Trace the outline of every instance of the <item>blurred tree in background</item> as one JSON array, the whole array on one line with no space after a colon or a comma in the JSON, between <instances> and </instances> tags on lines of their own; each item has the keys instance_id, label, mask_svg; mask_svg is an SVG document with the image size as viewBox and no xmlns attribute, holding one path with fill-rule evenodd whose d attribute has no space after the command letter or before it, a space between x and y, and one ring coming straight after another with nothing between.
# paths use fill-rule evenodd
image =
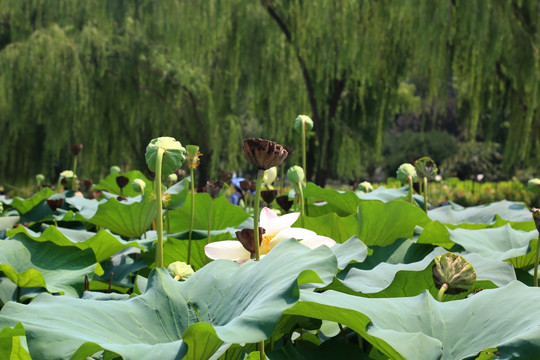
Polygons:
<instances>
[{"instance_id":1,"label":"blurred tree in background","mask_svg":"<svg viewBox=\"0 0 540 360\"><path fill-rule=\"evenodd\" d=\"M400 153L399 146L438 153L416 155L449 156L437 139L446 144L485 142L501 144L502 162L499 170L508 173L540 161L540 123L539 102L540 70L540 2L533 0L470 1L466 0L343 1L321 0L227 0L185 1L175 0L0 0L0 181L25 181L40 171L52 178L55 164L61 171L71 165L70 143L84 143L79 172L83 177L101 177L112 164L144 169L144 150L150 139L162 135L175 137L184 144L199 144L202 152L200 179L215 178L220 170L237 171L247 167L240 152L243 138L259 136L298 148L300 143L291 127L298 113L311 116L316 124L309 141L308 178L323 185L328 177L355 178L365 176L377 167L384 167L390 174L395 163L409 160L404 152L401 160L389 155ZM405 130L414 132L408 140Z\"/></svg>"}]
</instances>

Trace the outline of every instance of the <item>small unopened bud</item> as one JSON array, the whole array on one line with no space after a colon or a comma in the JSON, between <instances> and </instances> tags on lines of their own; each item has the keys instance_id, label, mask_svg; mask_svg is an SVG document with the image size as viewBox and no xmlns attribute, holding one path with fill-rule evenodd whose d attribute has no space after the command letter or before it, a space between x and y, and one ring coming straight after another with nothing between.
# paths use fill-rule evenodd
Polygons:
<instances>
[{"instance_id":1,"label":"small unopened bud","mask_svg":"<svg viewBox=\"0 0 540 360\"><path fill-rule=\"evenodd\" d=\"M137 192L144 193L144 191L146 184L142 179L137 179L139 178L132 180L132 189Z\"/></svg>"},{"instance_id":2,"label":"small unopened bud","mask_svg":"<svg viewBox=\"0 0 540 360\"><path fill-rule=\"evenodd\" d=\"M312 130L314 123L313 125L313 121L309 116L303 115L299 115L295 120L294 124L294 128L298 133L302 133L302 127L304 127L306 133Z\"/></svg>"},{"instance_id":3,"label":"small unopened bud","mask_svg":"<svg viewBox=\"0 0 540 360\"><path fill-rule=\"evenodd\" d=\"M168 175L168 181L170 185L175 184L178 180L178 176L175 174L177 173L173 173Z\"/></svg>"},{"instance_id":4,"label":"small unopened bud","mask_svg":"<svg viewBox=\"0 0 540 360\"><path fill-rule=\"evenodd\" d=\"M287 173L287 177L291 183L296 184L303 181L305 177L304 171L301 166L295 165L288 169Z\"/></svg>"},{"instance_id":5,"label":"small unopened bud","mask_svg":"<svg viewBox=\"0 0 540 360\"><path fill-rule=\"evenodd\" d=\"M120 167L115 165L116 166L111 166L110 169L110 174L120 174L121 172L121 171Z\"/></svg>"},{"instance_id":6,"label":"small unopened bud","mask_svg":"<svg viewBox=\"0 0 540 360\"><path fill-rule=\"evenodd\" d=\"M538 232L540 233L540 209L536 208L533 208L532 211L533 218Z\"/></svg>"},{"instance_id":7,"label":"small unopened bud","mask_svg":"<svg viewBox=\"0 0 540 360\"><path fill-rule=\"evenodd\" d=\"M36 182L39 184L40 184L45 180L45 176L42 174L37 174L35 178L36 178Z\"/></svg>"},{"instance_id":8,"label":"small unopened bud","mask_svg":"<svg viewBox=\"0 0 540 360\"><path fill-rule=\"evenodd\" d=\"M194 271L192 267L186 263L184 262L177 261L172 263L166 268L171 276L177 281L183 281L187 279L193 275Z\"/></svg>"},{"instance_id":9,"label":"small unopened bud","mask_svg":"<svg viewBox=\"0 0 540 360\"><path fill-rule=\"evenodd\" d=\"M540 178L529 179L527 186L529 191L530 191L534 194L540 194Z\"/></svg>"},{"instance_id":10,"label":"small unopened bud","mask_svg":"<svg viewBox=\"0 0 540 360\"><path fill-rule=\"evenodd\" d=\"M272 185L272 183L276 180L277 176L277 168L275 167L273 167L269 169L264 171L264 175L262 180L264 185Z\"/></svg>"}]
</instances>

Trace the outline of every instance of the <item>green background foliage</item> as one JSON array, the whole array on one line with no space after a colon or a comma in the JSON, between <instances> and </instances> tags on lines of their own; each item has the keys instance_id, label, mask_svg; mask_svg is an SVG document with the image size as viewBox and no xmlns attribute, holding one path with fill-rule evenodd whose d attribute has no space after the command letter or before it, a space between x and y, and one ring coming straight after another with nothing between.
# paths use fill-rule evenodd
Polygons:
<instances>
[{"instance_id":1,"label":"green background foliage","mask_svg":"<svg viewBox=\"0 0 540 360\"><path fill-rule=\"evenodd\" d=\"M461 142L497 142L503 145L503 168L507 171L539 162L540 147L540 118L538 108L540 77L539 31L540 3L535 0L507 0L487 2L460 0L417 0L368 2L316 0L307 2L298 0L158 1L3 0L0 4L0 165L3 181L23 181L42 171L51 180L55 170L71 168L72 156L67 150L72 143L84 143L78 166L80 177L103 177L110 165L144 169L144 149L151 139L160 136L173 136L184 144L199 144L202 151L200 178L216 177L220 170L248 170L241 153L241 141L248 137L261 136L298 149L301 142L291 128L298 113L312 116L315 125L309 140L308 178L323 186L327 177L360 178L370 169L382 165L386 130L450 130Z\"/></svg>"}]
</instances>

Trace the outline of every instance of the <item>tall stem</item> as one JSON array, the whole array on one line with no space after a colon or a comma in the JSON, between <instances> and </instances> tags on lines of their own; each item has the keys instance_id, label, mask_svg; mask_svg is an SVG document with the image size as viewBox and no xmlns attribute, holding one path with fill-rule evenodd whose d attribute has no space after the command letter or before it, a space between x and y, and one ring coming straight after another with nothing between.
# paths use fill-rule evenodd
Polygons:
<instances>
[{"instance_id":1,"label":"tall stem","mask_svg":"<svg viewBox=\"0 0 540 360\"><path fill-rule=\"evenodd\" d=\"M162 160L165 150L162 148L158 148L157 152L156 163L155 181L156 201L157 210L156 221L156 227L158 238L155 262L157 267L163 267L163 224L162 203L161 180L162 164Z\"/></svg>"},{"instance_id":2,"label":"tall stem","mask_svg":"<svg viewBox=\"0 0 540 360\"><path fill-rule=\"evenodd\" d=\"M302 123L302 166L304 171L306 175L306 177L303 182L307 182L307 176L306 157L306 136L305 132L306 128L306 124L304 123Z\"/></svg>"},{"instance_id":3,"label":"tall stem","mask_svg":"<svg viewBox=\"0 0 540 360\"><path fill-rule=\"evenodd\" d=\"M192 235L194 220L194 216L195 210L194 212L195 200L194 179L194 173L193 166L190 166L190 176L191 198L191 215L189 232L188 243L188 247L187 262L188 266L190 264L191 248L192 239Z\"/></svg>"},{"instance_id":4,"label":"tall stem","mask_svg":"<svg viewBox=\"0 0 540 360\"><path fill-rule=\"evenodd\" d=\"M538 240L537 244L535 260L534 271L534 286L537 287L538 287L538 271L540 251L540 234Z\"/></svg>"},{"instance_id":5,"label":"tall stem","mask_svg":"<svg viewBox=\"0 0 540 360\"><path fill-rule=\"evenodd\" d=\"M75 182L76 176L77 161L77 157L75 154L73 164L73 175L71 187L72 190L75 190L76 180Z\"/></svg>"},{"instance_id":6,"label":"tall stem","mask_svg":"<svg viewBox=\"0 0 540 360\"><path fill-rule=\"evenodd\" d=\"M409 185L408 198L412 205L413 203L414 205L413 194L413 181L412 176L409 175L408 178Z\"/></svg>"},{"instance_id":7,"label":"tall stem","mask_svg":"<svg viewBox=\"0 0 540 360\"><path fill-rule=\"evenodd\" d=\"M439 291L437 296L437 300L440 302L442 302L442 298L444 294L448 288L448 284L447 283L443 283Z\"/></svg>"},{"instance_id":8,"label":"tall stem","mask_svg":"<svg viewBox=\"0 0 540 360\"><path fill-rule=\"evenodd\" d=\"M262 181L264 174L264 170L260 169L258 170L257 181L256 192L254 200L254 233L255 255L255 259L257 262L260 258L259 245L259 216L260 194L262 185Z\"/></svg>"},{"instance_id":9,"label":"tall stem","mask_svg":"<svg viewBox=\"0 0 540 360\"><path fill-rule=\"evenodd\" d=\"M298 182L297 184L300 201L301 219L301 226L303 229L304 225L305 211L303 191L301 182Z\"/></svg>"},{"instance_id":10,"label":"tall stem","mask_svg":"<svg viewBox=\"0 0 540 360\"><path fill-rule=\"evenodd\" d=\"M208 222L207 239L207 245L208 245L210 241L211 227L212 223L211 222L212 218L212 214L214 202L214 201L213 197L211 200L209 213L208 216Z\"/></svg>"},{"instance_id":11,"label":"tall stem","mask_svg":"<svg viewBox=\"0 0 540 360\"><path fill-rule=\"evenodd\" d=\"M423 185L424 203L424 209L427 214L428 210L428 181L427 177L424 177L423 180Z\"/></svg>"}]
</instances>

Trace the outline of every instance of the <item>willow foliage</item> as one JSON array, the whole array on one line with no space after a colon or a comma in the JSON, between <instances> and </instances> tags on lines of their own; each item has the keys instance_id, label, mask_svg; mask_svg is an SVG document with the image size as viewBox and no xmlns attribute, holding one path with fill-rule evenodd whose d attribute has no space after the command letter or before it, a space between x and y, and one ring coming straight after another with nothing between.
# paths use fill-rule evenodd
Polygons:
<instances>
[{"instance_id":1,"label":"willow foliage","mask_svg":"<svg viewBox=\"0 0 540 360\"><path fill-rule=\"evenodd\" d=\"M310 115L316 123L311 137L308 170L321 183L328 176L359 177L367 166L379 164L384 132L401 106L400 90L413 83L422 101L418 111L425 112L434 104L440 104L437 111L443 112L450 96L457 96L463 139L500 141L505 144L505 165L509 169L540 160L538 95L539 79L539 2L511 0L484 2L461 0L407 0L403 1L261 0L202 1L150 0L83 1L79 0L1 0L0 5L0 115L2 179L21 180L43 171L51 176L55 162L61 170L70 167L69 143L84 143L80 165L82 177L101 176L112 164L143 168L145 143L160 135L174 136L184 144L200 144L202 154L201 176L216 177L218 170L248 169L241 156L241 142L245 137L260 136L295 147L301 146L291 126L298 113Z\"/></svg>"}]
</instances>

